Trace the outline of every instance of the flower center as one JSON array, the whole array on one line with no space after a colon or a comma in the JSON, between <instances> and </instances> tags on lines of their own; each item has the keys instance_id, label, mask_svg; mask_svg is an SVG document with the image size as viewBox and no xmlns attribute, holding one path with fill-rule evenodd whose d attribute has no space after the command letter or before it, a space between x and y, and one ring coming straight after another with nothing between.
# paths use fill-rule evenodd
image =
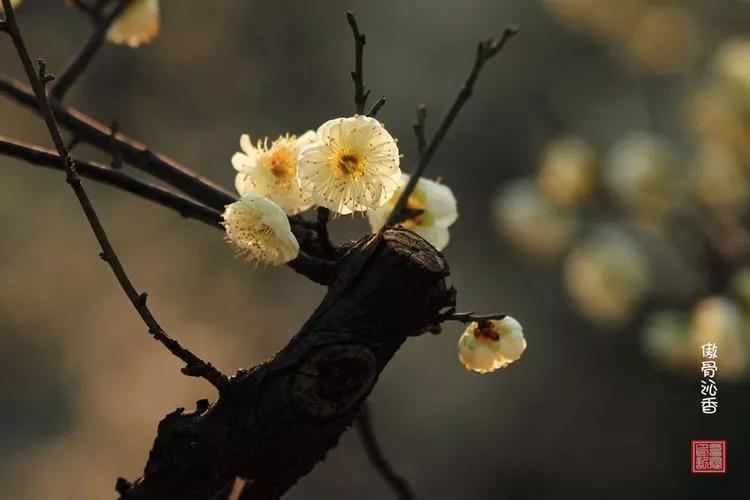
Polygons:
<instances>
[{"instance_id":1,"label":"flower center","mask_svg":"<svg viewBox=\"0 0 750 500\"><path fill-rule=\"evenodd\" d=\"M364 173L364 162L361 156L355 153L346 152L344 153L340 153L335 159L334 166L336 171L339 175L355 179L361 177Z\"/></svg>"},{"instance_id":2,"label":"flower center","mask_svg":"<svg viewBox=\"0 0 750 500\"><path fill-rule=\"evenodd\" d=\"M474 332L474 337L481 340L483 339L495 341L499 340L500 336L498 332L495 331L490 323L484 324L480 323Z\"/></svg>"},{"instance_id":3,"label":"flower center","mask_svg":"<svg viewBox=\"0 0 750 500\"><path fill-rule=\"evenodd\" d=\"M295 176L295 163L290 150L286 146L272 151L268 163L268 167L273 176L279 181L283 183L289 182Z\"/></svg>"},{"instance_id":4,"label":"flower center","mask_svg":"<svg viewBox=\"0 0 750 500\"><path fill-rule=\"evenodd\" d=\"M409 196L405 209L410 212L416 212L416 214L410 217L401 224L408 229L422 225L424 221L424 211L427 205L415 193Z\"/></svg>"}]
</instances>

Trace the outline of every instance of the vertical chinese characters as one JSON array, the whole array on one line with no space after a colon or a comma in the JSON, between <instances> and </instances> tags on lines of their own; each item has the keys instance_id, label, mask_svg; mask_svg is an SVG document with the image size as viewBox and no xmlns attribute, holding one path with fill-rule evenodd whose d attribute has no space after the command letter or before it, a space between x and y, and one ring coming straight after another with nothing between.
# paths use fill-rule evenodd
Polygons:
<instances>
[{"instance_id":1,"label":"vertical chinese characters","mask_svg":"<svg viewBox=\"0 0 750 500\"><path fill-rule=\"evenodd\" d=\"M700 384L700 392L702 396L701 403L701 409L704 414L713 414L717 412L718 408L718 388L715 379L716 374L718 370L717 360L718 356L718 348L716 344L711 342L701 345L701 352L703 359L701 366L702 377Z\"/></svg>"}]
</instances>

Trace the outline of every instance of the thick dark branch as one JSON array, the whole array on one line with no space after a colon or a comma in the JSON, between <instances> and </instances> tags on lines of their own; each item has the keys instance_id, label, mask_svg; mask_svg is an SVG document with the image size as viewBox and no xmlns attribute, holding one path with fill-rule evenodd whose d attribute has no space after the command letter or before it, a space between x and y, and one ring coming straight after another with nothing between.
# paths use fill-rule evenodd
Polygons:
<instances>
[{"instance_id":1,"label":"thick dark branch","mask_svg":"<svg viewBox=\"0 0 750 500\"><path fill-rule=\"evenodd\" d=\"M53 100L51 105L59 124L74 134L80 142L89 144L106 153L111 153L114 144L118 148L123 161L130 164L170 185L209 207L222 211L226 205L236 201L236 195L194 172L168 156L153 152L147 146L132 139L120 132L113 136L110 128L74 108L62 105ZM33 92L26 86L0 75L0 93L5 94L30 109L38 112L37 100Z\"/></svg>"},{"instance_id":2,"label":"thick dark branch","mask_svg":"<svg viewBox=\"0 0 750 500\"><path fill-rule=\"evenodd\" d=\"M354 83L355 91L354 97L356 110L357 114L363 115L366 103L370 90L365 91L363 80L363 50L366 42L366 38L364 34L360 33L355 14L351 11L347 11L347 20L353 33L355 44L355 68L351 75Z\"/></svg>"},{"instance_id":3,"label":"thick dark branch","mask_svg":"<svg viewBox=\"0 0 750 500\"><path fill-rule=\"evenodd\" d=\"M61 102L67 92L86 69L104 42L107 32L112 24L128 5L131 0L118 0L110 12L105 16L101 16L101 12L96 12L100 17L95 26L94 31L90 37L81 49L73 58L60 76L50 92L51 98Z\"/></svg>"},{"instance_id":4,"label":"thick dark branch","mask_svg":"<svg viewBox=\"0 0 750 500\"><path fill-rule=\"evenodd\" d=\"M186 375L202 377L211 383L221 392L227 384L227 378L209 363L203 361L166 334L154 318L146 304L146 294L140 294L134 287L117 256L81 182L75 163L66 146L58 126L44 87L44 71L40 64L40 75L36 73L15 17L14 10L9 0L2 0L6 17L6 32L10 35L28 79L38 100L40 110L59 156L60 161L67 174L67 182L71 186L98 241L102 251L100 255L109 265L132 304L147 326L152 336L159 341L173 354L187 364L182 370Z\"/></svg>"},{"instance_id":5,"label":"thick dark branch","mask_svg":"<svg viewBox=\"0 0 750 500\"><path fill-rule=\"evenodd\" d=\"M236 375L214 405L207 407L203 401L193 413L179 409L162 419L142 478L132 484L119 481L119 491L123 500L209 500L215 498L239 477L247 481L241 498L256 500L276 500L320 462L350 426L383 369L408 337L418 335L437 320L439 311L453 306L453 294L444 286L447 267L444 258L421 238L404 229L389 229L351 245L342 257L339 276L318 308L288 345L267 362Z\"/></svg>"},{"instance_id":6,"label":"thick dark branch","mask_svg":"<svg viewBox=\"0 0 750 500\"><path fill-rule=\"evenodd\" d=\"M116 187L176 211L184 217L198 220L222 229L220 212L156 185L151 184L136 178L120 170L116 170L95 162L75 160L75 168L81 176ZM45 148L13 140L0 135L0 154L26 161L28 163L64 171L62 160L56 152Z\"/></svg>"},{"instance_id":7,"label":"thick dark branch","mask_svg":"<svg viewBox=\"0 0 750 500\"><path fill-rule=\"evenodd\" d=\"M504 46L509 39L518 33L517 28L507 28L502 35L479 43L476 53L474 64L470 73L456 97L451 107L445 116L428 145L420 156L416 167L388 219L385 226L390 226L400 220L401 214L406 206L409 197L414 190L420 177L424 174L426 168L464 104L470 98L473 93L475 82L486 62L498 53Z\"/></svg>"},{"instance_id":8,"label":"thick dark branch","mask_svg":"<svg viewBox=\"0 0 750 500\"><path fill-rule=\"evenodd\" d=\"M403 477L398 474L388 461L382 451L375 435L371 420L369 405L365 402L361 413L356 421L356 428L363 444L368 457L374 468L378 471L400 500L415 500L416 498L409 484Z\"/></svg>"}]
</instances>

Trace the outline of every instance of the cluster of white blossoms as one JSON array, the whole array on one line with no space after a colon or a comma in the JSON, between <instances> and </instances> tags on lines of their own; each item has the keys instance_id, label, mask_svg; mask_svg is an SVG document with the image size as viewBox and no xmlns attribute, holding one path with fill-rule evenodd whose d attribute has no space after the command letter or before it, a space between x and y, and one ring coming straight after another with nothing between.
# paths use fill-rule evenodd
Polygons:
<instances>
[{"instance_id":1,"label":"cluster of white blossoms","mask_svg":"<svg viewBox=\"0 0 750 500\"><path fill-rule=\"evenodd\" d=\"M656 74L670 74L683 72L690 68L699 53L699 29L695 16L679 2L656 2L650 0L543 0L542 4L564 24L607 45L621 57L634 72Z\"/></svg>"},{"instance_id":2,"label":"cluster of white blossoms","mask_svg":"<svg viewBox=\"0 0 750 500\"><path fill-rule=\"evenodd\" d=\"M458 341L458 351L459 359L466 369L480 373L489 373L505 367L509 364L519 359L527 346L521 324L514 318L507 316L503 319L470 323Z\"/></svg>"},{"instance_id":3,"label":"cluster of white blossoms","mask_svg":"<svg viewBox=\"0 0 750 500\"><path fill-rule=\"evenodd\" d=\"M400 156L396 142L381 123L373 118L357 115L351 117L334 119L326 122L315 131L311 130L299 136L283 135L270 144L267 138L253 143L248 135L243 135L240 140L241 152L235 153L231 161L237 173L234 185L243 199L226 207L224 218L228 240L251 260L276 265L288 262L298 255L298 245L288 245L289 241L294 240L286 216L297 214L313 206L325 207L338 214L378 210L389 202L401 184ZM426 189L415 191L416 198L424 200L423 227L448 226L456 217L447 222L430 189ZM448 243L446 234L441 240Z\"/></svg>"}]
</instances>

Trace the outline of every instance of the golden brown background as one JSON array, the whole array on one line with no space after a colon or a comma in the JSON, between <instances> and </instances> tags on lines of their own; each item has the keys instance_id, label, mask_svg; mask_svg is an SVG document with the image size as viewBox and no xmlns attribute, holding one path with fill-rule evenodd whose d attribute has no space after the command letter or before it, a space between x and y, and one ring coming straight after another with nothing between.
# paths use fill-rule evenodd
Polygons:
<instances>
[{"instance_id":1,"label":"golden brown background","mask_svg":"<svg viewBox=\"0 0 750 500\"><path fill-rule=\"evenodd\" d=\"M153 44L137 50L107 45L67 101L106 123L116 118L122 131L227 186L234 185L230 158L242 133L261 136L308 130L333 117L352 114L352 41L343 11L354 8L368 37L365 56L365 84L389 99L379 117L399 139L407 169L414 159L413 108L418 101L427 102L431 130L447 107L471 64L476 42L515 22L522 33L482 74L475 93L430 167L430 176L442 176L458 197L460 216L446 252L462 309L509 312L523 323L529 347L522 360L501 372L483 377L463 370L455 354L460 325L446 325L443 334L410 340L385 371L371 398L375 424L386 452L423 499L576 498L692 498L711 490L711 498L730 498L750 464L748 384L721 384L721 413L708 418L700 416L696 378L674 376L650 364L634 335L610 336L580 320L564 298L557 270L535 266L510 250L492 228L487 202L502 181L531 171L551 127L539 96L553 101L568 128L605 146L629 130L647 126L642 77L627 70L602 46L563 27L536 1L240 1L206 2L162 1L162 33ZM97 257L98 247L61 174L0 156L0 498L86 500L113 498L115 477L137 478L143 468L159 419L174 408L214 394L209 384L180 375L178 362L150 338L105 265ZM318 304L324 291L286 269L256 269L234 258L220 232L113 189L89 182L85 184L136 286L148 292L152 309L167 332L226 372L256 364L284 345ZM286 496L290 499L384 499L392 496L367 462L356 435L351 431L320 465ZM89 35L87 20L56 0L26 0L18 14L34 57L44 57L54 74ZM681 97L701 76L697 73L649 79L658 94L656 123L676 143L687 140L681 128ZM729 476L696 479L689 474L689 440L709 437L729 439ZM719 34L748 31L749 4L727 0L693 1L717 18L706 18L701 47L711 47ZM49 141L40 118L0 97L0 134L47 145ZM338 242L369 231L364 218L344 218L333 227ZM7 40L0 41L0 71L21 78L20 68ZM77 156L105 160L100 154L81 146Z\"/></svg>"}]
</instances>

